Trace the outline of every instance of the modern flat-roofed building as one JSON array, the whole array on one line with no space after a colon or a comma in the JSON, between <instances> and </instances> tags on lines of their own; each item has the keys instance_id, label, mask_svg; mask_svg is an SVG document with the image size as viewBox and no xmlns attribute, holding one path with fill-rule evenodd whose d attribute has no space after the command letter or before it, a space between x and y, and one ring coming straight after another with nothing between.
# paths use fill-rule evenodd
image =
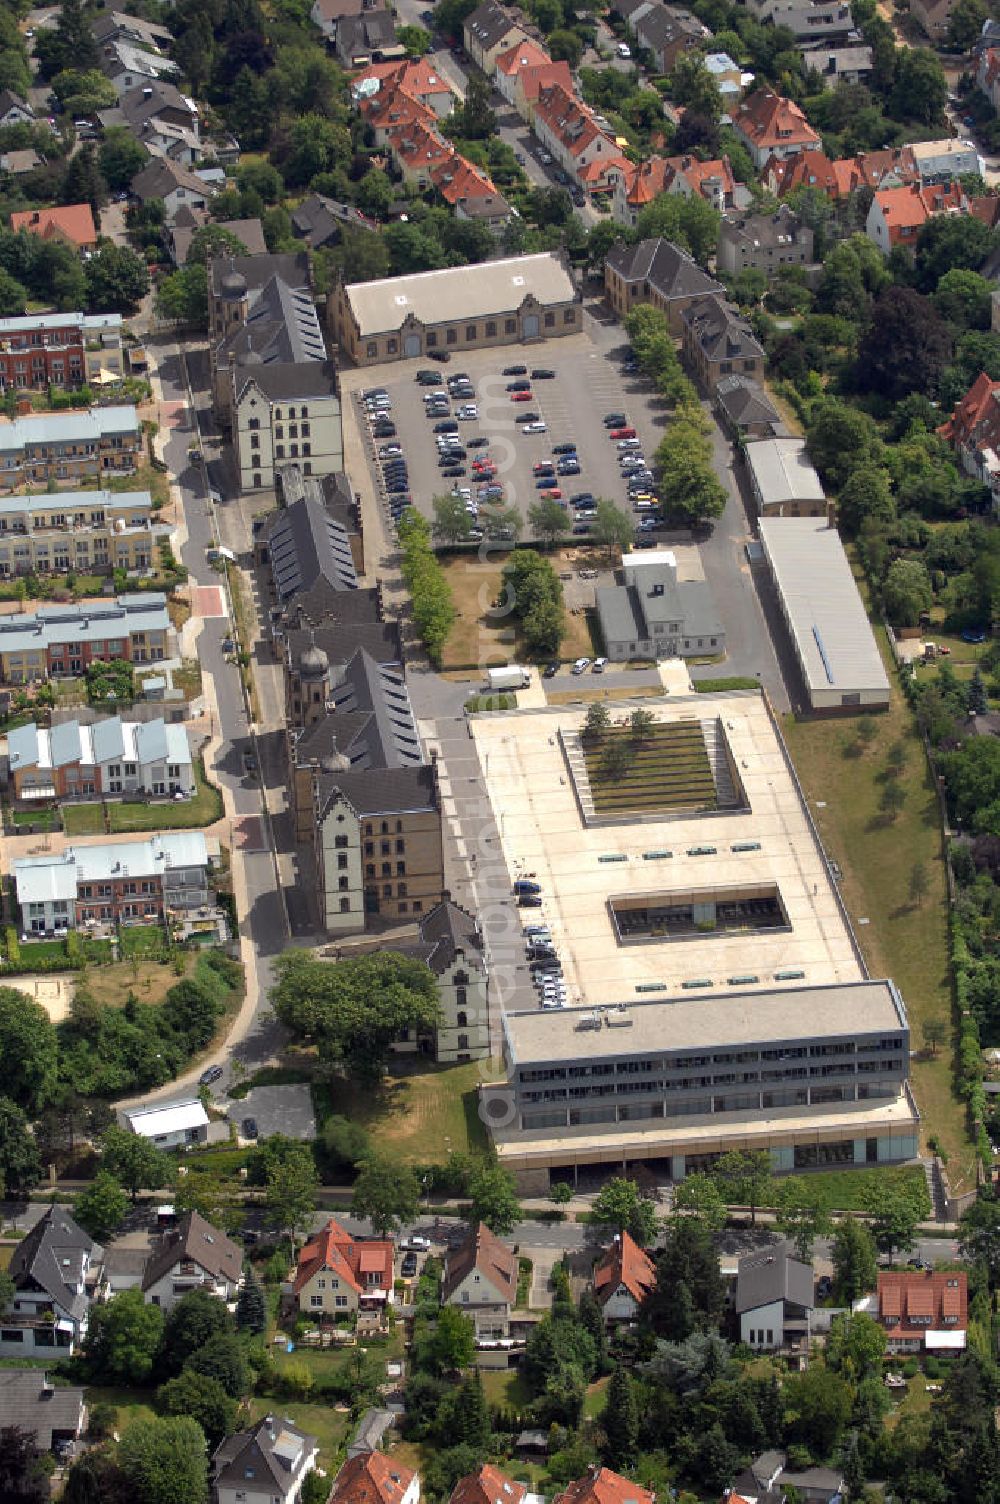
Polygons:
<instances>
[{"instance_id":1,"label":"modern flat-roofed building","mask_svg":"<svg viewBox=\"0 0 1000 1504\"><path fill-rule=\"evenodd\" d=\"M122 323L121 314L89 314L72 312L63 314L40 314L0 319L0 391L57 386L79 386L89 381L122 375L121 333Z\"/></svg>"},{"instance_id":2,"label":"modern flat-roofed building","mask_svg":"<svg viewBox=\"0 0 1000 1504\"><path fill-rule=\"evenodd\" d=\"M423 356L433 350L455 351L541 340L579 332L582 328L582 304L566 266L556 253L547 252L363 283L337 284L330 293L327 312L332 334L346 354L358 365Z\"/></svg>"},{"instance_id":3,"label":"modern flat-roofed building","mask_svg":"<svg viewBox=\"0 0 1000 1504\"><path fill-rule=\"evenodd\" d=\"M197 1098L122 1110L121 1117L123 1126L136 1135L147 1139L160 1148L166 1149L207 1142L209 1119L203 1103Z\"/></svg>"},{"instance_id":4,"label":"modern flat-roofed building","mask_svg":"<svg viewBox=\"0 0 1000 1504\"><path fill-rule=\"evenodd\" d=\"M157 593L126 594L111 600L92 601L63 606L43 605L33 614L0 615L0 683L21 684L53 677L83 675L91 662L125 660L135 663L154 663L167 657L172 632L165 596Z\"/></svg>"},{"instance_id":5,"label":"modern flat-roofed building","mask_svg":"<svg viewBox=\"0 0 1000 1504\"><path fill-rule=\"evenodd\" d=\"M102 490L8 496L0 499L0 578L36 574L148 569L154 561L153 505L149 492L113 492Z\"/></svg>"},{"instance_id":6,"label":"modern flat-roofed building","mask_svg":"<svg viewBox=\"0 0 1000 1504\"><path fill-rule=\"evenodd\" d=\"M25 485L70 480L112 472L127 473L135 470L139 461L141 434L136 407L122 405L76 412L24 417L0 424L0 490L10 490Z\"/></svg>"},{"instance_id":7,"label":"modern flat-roofed building","mask_svg":"<svg viewBox=\"0 0 1000 1504\"><path fill-rule=\"evenodd\" d=\"M746 442L742 456L759 517L826 517L827 502L820 477L809 460L803 438L780 436Z\"/></svg>"},{"instance_id":8,"label":"modern flat-roofed building","mask_svg":"<svg viewBox=\"0 0 1000 1504\"><path fill-rule=\"evenodd\" d=\"M815 711L887 707L890 697L889 679L839 534L824 518L760 518L760 538L805 687L810 707Z\"/></svg>"},{"instance_id":9,"label":"modern flat-roofed building","mask_svg":"<svg viewBox=\"0 0 1000 1504\"><path fill-rule=\"evenodd\" d=\"M208 901L208 849L203 832L175 830L137 841L68 847L58 854L18 859L12 867L24 934L42 935L97 924L129 924L161 922L169 912L204 907Z\"/></svg>"}]
</instances>

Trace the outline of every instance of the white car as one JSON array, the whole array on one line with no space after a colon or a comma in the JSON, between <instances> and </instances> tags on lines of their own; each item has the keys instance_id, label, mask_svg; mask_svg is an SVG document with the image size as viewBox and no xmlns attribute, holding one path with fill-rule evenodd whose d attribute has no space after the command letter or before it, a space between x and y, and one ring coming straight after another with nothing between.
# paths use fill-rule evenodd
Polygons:
<instances>
[{"instance_id":1,"label":"white car","mask_svg":"<svg viewBox=\"0 0 1000 1504\"><path fill-rule=\"evenodd\" d=\"M574 663L571 670L571 673L578 676L583 674L590 665L591 661L589 657L580 657Z\"/></svg>"},{"instance_id":2,"label":"white car","mask_svg":"<svg viewBox=\"0 0 1000 1504\"><path fill-rule=\"evenodd\" d=\"M642 446L642 441L637 438L631 438L618 441L616 446L619 451L623 452L640 450Z\"/></svg>"},{"instance_id":3,"label":"white car","mask_svg":"<svg viewBox=\"0 0 1000 1504\"><path fill-rule=\"evenodd\" d=\"M593 661L592 672L596 674L603 673L609 661L606 657L599 657Z\"/></svg>"},{"instance_id":4,"label":"white car","mask_svg":"<svg viewBox=\"0 0 1000 1504\"><path fill-rule=\"evenodd\" d=\"M526 434L543 434L547 432L547 424L543 421L537 421L523 425L522 432Z\"/></svg>"},{"instance_id":5,"label":"white car","mask_svg":"<svg viewBox=\"0 0 1000 1504\"><path fill-rule=\"evenodd\" d=\"M623 42L617 45L617 54L620 59L630 59L632 55L630 46Z\"/></svg>"}]
</instances>

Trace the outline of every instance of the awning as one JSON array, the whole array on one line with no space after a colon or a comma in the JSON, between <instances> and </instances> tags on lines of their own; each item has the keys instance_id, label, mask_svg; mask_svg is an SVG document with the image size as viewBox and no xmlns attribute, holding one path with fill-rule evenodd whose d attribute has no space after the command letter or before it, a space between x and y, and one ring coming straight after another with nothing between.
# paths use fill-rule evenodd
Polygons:
<instances>
[{"instance_id":1,"label":"awning","mask_svg":"<svg viewBox=\"0 0 1000 1504\"><path fill-rule=\"evenodd\" d=\"M927 1330L924 1335L925 1346L927 1350L933 1351L942 1350L963 1350L966 1346L966 1331Z\"/></svg>"}]
</instances>

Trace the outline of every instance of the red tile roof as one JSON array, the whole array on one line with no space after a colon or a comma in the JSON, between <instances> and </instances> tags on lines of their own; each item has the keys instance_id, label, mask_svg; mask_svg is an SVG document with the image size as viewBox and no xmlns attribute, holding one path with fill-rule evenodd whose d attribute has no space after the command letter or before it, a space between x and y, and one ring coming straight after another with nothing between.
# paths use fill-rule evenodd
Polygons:
<instances>
[{"instance_id":1,"label":"red tile roof","mask_svg":"<svg viewBox=\"0 0 1000 1504\"><path fill-rule=\"evenodd\" d=\"M527 1492L526 1485L510 1478L498 1468L489 1464L484 1464L477 1473L468 1475L457 1482L450 1497L449 1504L521 1504Z\"/></svg>"},{"instance_id":2,"label":"red tile roof","mask_svg":"<svg viewBox=\"0 0 1000 1504\"><path fill-rule=\"evenodd\" d=\"M930 1329L964 1331L967 1327L967 1276L964 1272L886 1271L878 1274L878 1303L880 1319L884 1322L891 1320L891 1334L896 1337L921 1335Z\"/></svg>"},{"instance_id":3,"label":"red tile roof","mask_svg":"<svg viewBox=\"0 0 1000 1504\"><path fill-rule=\"evenodd\" d=\"M775 195L780 197L801 186L816 186L831 195L838 193L838 184L835 166L822 150L808 149L788 158L771 157L765 165L762 175L764 182Z\"/></svg>"},{"instance_id":4,"label":"red tile roof","mask_svg":"<svg viewBox=\"0 0 1000 1504\"><path fill-rule=\"evenodd\" d=\"M1000 443L1000 380L993 380L984 370L978 377L955 408L950 418L936 430L950 444L978 448L996 448Z\"/></svg>"},{"instance_id":5,"label":"red tile roof","mask_svg":"<svg viewBox=\"0 0 1000 1504\"><path fill-rule=\"evenodd\" d=\"M809 123L801 109L791 100L767 90L758 90L742 102L734 121L736 128L760 150L786 148L793 146L819 148L820 142L818 134Z\"/></svg>"},{"instance_id":6,"label":"red tile roof","mask_svg":"<svg viewBox=\"0 0 1000 1504\"><path fill-rule=\"evenodd\" d=\"M542 89L539 93L535 118L544 122L573 158L581 156L589 145L599 140L607 154L621 156L612 138L596 124L589 106L560 84L553 84Z\"/></svg>"},{"instance_id":7,"label":"red tile roof","mask_svg":"<svg viewBox=\"0 0 1000 1504\"><path fill-rule=\"evenodd\" d=\"M415 1473L384 1453L373 1451L360 1454L346 1461L335 1478L328 1504L399 1504L415 1477Z\"/></svg>"},{"instance_id":8,"label":"red tile roof","mask_svg":"<svg viewBox=\"0 0 1000 1504\"><path fill-rule=\"evenodd\" d=\"M597 1300L603 1306L620 1286L624 1285L637 1303L641 1303L649 1292L656 1287L656 1274L653 1262L645 1251L641 1249L626 1230L611 1246L602 1257L594 1271L594 1286Z\"/></svg>"},{"instance_id":9,"label":"red tile roof","mask_svg":"<svg viewBox=\"0 0 1000 1504\"><path fill-rule=\"evenodd\" d=\"M498 55L495 64L496 70L511 78L525 69L543 67L551 64L552 60L547 50L528 37L513 47Z\"/></svg>"},{"instance_id":10,"label":"red tile roof","mask_svg":"<svg viewBox=\"0 0 1000 1504\"><path fill-rule=\"evenodd\" d=\"M951 184L922 188L916 184L908 184L901 187L878 190L873 197L881 211L889 232L890 244L894 245L905 239L910 244L913 240L912 231L919 229L933 215L951 210L967 209L967 202L959 184Z\"/></svg>"},{"instance_id":11,"label":"red tile roof","mask_svg":"<svg viewBox=\"0 0 1000 1504\"><path fill-rule=\"evenodd\" d=\"M532 103L537 100L541 91L552 85L558 85L571 95L574 85L571 71L567 62L562 60L525 68L520 72L518 79L521 92L528 103Z\"/></svg>"},{"instance_id":12,"label":"red tile roof","mask_svg":"<svg viewBox=\"0 0 1000 1504\"><path fill-rule=\"evenodd\" d=\"M359 1294L372 1289L391 1290L393 1281L393 1265L394 1247L390 1240L356 1240L332 1217L322 1230L303 1246L299 1256L293 1287L296 1296L313 1276L323 1271L328 1271L344 1281ZM380 1277L373 1285L368 1278L373 1273Z\"/></svg>"},{"instance_id":13,"label":"red tile roof","mask_svg":"<svg viewBox=\"0 0 1000 1504\"><path fill-rule=\"evenodd\" d=\"M975 217L992 229L996 228L1000 222L1000 197L989 195L974 196L968 200L968 211Z\"/></svg>"},{"instance_id":14,"label":"red tile roof","mask_svg":"<svg viewBox=\"0 0 1000 1504\"><path fill-rule=\"evenodd\" d=\"M90 204L77 204L17 212L11 214L11 229L16 232L22 230L37 235L46 240L68 240L80 249L88 248L95 245L98 237Z\"/></svg>"},{"instance_id":15,"label":"red tile roof","mask_svg":"<svg viewBox=\"0 0 1000 1504\"><path fill-rule=\"evenodd\" d=\"M655 1496L653 1492L644 1489L630 1480L603 1467L599 1469L591 1469L585 1477L570 1483L564 1492L554 1500L554 1504L654 1504Z\"/></svg>"}]
</instances>

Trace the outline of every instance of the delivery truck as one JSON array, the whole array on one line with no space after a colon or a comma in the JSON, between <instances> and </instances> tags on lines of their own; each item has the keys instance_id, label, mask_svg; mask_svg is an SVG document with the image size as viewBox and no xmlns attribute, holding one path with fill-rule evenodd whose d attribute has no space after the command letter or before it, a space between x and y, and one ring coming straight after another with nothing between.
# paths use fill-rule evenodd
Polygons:
<instances>
[{"instance_id":1,"label":"delivery truck","mask_svg":"<svg viewBox=\"0 0 1000 1504\"><path fill-rule=\"evenodd\" d=\"M516 665L499 666L487 669L487 688L493 692L526 688L530 683L530 672L526 668Z\"/></svg>"}]
</instances>

